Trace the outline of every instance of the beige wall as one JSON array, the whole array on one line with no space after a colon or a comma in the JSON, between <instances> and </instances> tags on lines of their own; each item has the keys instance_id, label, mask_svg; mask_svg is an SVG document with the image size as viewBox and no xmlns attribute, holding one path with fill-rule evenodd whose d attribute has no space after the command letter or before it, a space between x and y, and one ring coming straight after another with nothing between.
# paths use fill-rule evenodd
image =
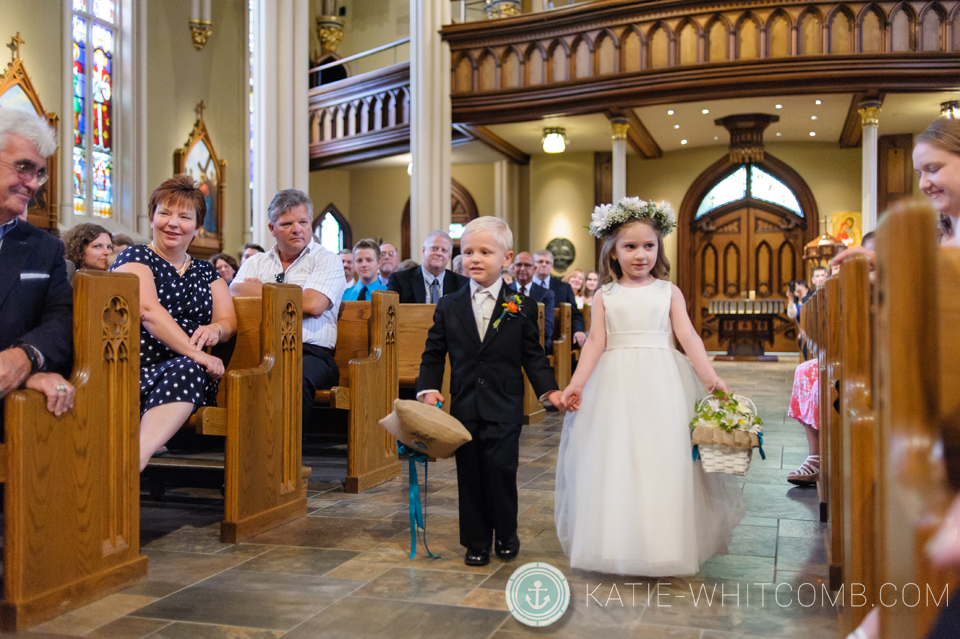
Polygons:
<instances>
[{"instance_id":1,"label":"beige wall","mask_svg":"<svg viewBox=\"0 0 960 639\"><path fill-rule=\"evenodd\" d=\"M245 151L247 106L245 72L247 56L246 21L246 3L242 0L222 0L213 3L212 16L214 31L206 46L199 52L193 48L187 23L191 8L191 0L166 0L148 3L147 116L147 190L151 191L173 174L173 152L186 142L196 119L195 107L202 99L206 107L204 119L218 157L227 161L224 203L224 251L238 254L244 242L245 198L249 177L248 161Z\"/></svg>"},{"instance_id":2,"label":"beige wall","mask_svg":"<svg viewBox=\"0 0 960 639\"><path fill-rule=\"evenodd\" d=\"M410 37L410 3L406 0L339 0L339 5L346 8L347 14L344 19L344 37L337 49L337 54L345 57L405 38ZM357 73L363 73L409 60L409 44L405 44L393 49L372 55L350 64L351 70L355 69ZM311 51L319 52L319 41L316 34L315 22L311 23ZM321 0L311 0L312 21L321 13Z\"/></svg>"},{"instance_id":3,"label":"beige wall","mask_svg":"<svg viewBox=\"0 0 960 639\"><path fill-rule=\"evenodd\" d=\"M467 189L473 198L477 207L479 216L491 216L495 214L494 190L494 164L480 164L478 165L455 165L451 167L451 176Z\"/></svg>"},{"instance_id":4,"label":"beige wall","mask_svg":"<svg viewBox=\"0 0 960 639\"><path fill-rule=\"evenodd\" d=\"M410 195L410 177L406 171L406 167L383 167L385 168L357 169L350 172L350 193L351 223L354 241L363 238L379 238L400 248L401 244L401 219L404 206ZM419 252L415 252L415 259L419 260Z\"/></svg>"},{"instance_id":5,"label":"beige wall","mask_svg":"<svg viewBox=\"0 0 960 639\"><path fill-rule=\"evenodd\" d=\"M0 71L5 68L10 59L11 52L5 47L18 31L25 42L20 49L28 73L46 111L57 113L64 123L63 90L64 61L63 14L64 4L62 0L32 0L28 2L11 0L0 3L0 40L4 46L0 51ZM72 117L66 120L66 126L72 127Z\"/></svg>"},{"instance_id":6,"label":"beige wall","mask_svg":"<svg viewBox=\"0 0 960 639\"><path fill-rule=\"evenodd\" d=\"M829 217L833 211L859 211L861 207L861 149L839 149L835 143L774 143L765 145L767 152L789 165L802 176L813 193L820 215ZM728 151L722 147L707 147L667 153L660 159L648 160L629 155L627 165L627 194L650 200L667 200L677 212L692 183L702 172ZM671 278L675 280L677 269L677 234L675 233L665 239L665 250L672 265Z\"/></svg>"},{"instance_id":7,"label":"beige wall","mask_svg":"<svg viewBox=\"0 0 960 639\"><path fill-rule=\"evenodd\" d=\"M595 257L595 243L587 230L594 205L594 154L590 152L553 154L537 154L532 156L529 169L529 245L519 248L534 251L545 248L549 241L558 237L569 239L575 245L576 259L569 269L576 268L588 271L593 269Z\"/></svg>"}]
</instances>

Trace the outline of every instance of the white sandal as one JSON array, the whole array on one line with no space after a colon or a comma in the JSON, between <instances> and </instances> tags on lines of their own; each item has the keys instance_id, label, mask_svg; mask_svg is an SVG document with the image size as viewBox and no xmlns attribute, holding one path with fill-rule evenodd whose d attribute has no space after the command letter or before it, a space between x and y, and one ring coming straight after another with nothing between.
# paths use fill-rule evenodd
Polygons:
<instances>
[{"instance_id":1,"label":"white sandal","mask_svg":"<svg viewBox=\"0 0 960 639\"><path fill-rule=\"evenodd\" d=\"M820 455L809 455L797 470L787 475L787 481L792 484L799 486L810 486L815 485L819 478L820 464Z\"/></svg>"}]
</instances>

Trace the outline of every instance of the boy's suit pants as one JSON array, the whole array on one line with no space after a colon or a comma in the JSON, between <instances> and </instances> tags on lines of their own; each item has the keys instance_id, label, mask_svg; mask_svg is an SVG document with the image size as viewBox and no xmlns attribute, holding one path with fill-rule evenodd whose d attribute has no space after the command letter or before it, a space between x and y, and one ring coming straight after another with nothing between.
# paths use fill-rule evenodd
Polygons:
<instances>
[{"instance_id":1,"label":"boy's suit pants","mask_svg":"<svg viewBox=\"0 0 960 639\"><path fill-rule=\"evenodd\" d=\"M519 439L522 429L521 424L478 421L463 423L474 439L456 450L459 502L460 544L472 550L490 550L494 531L498 540L511 540L517 531L517 476L519 452Z\"/></svg>"}]
</instances>

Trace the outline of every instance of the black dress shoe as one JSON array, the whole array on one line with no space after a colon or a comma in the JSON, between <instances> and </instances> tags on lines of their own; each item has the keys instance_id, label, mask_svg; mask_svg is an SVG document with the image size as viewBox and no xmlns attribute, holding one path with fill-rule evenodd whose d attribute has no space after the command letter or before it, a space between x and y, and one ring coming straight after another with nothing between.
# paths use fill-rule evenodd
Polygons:
<instances>
[{"instance_id":1,"label":"black dress shoe","mask_svg":"<svg viewBox=\"0 0 960 639\"><path fill-rule=\"evenodd\" d=\"M465 565L472 566L484 566L490 563L489 550L478 550L468 549L465 555Z\"/></svg>"},{"instance_id":2,"label":"black dress shoe","mask_svg":"<svg viewBox=\"0 0 960 639\"><path fill-rule=\"evenodd\" d=\"M520 540L515 534L512 538L506 541L496 540L495 547L497 556L502 559L507 561L513 559L518 555L520 547Z\"/></svg>"}]
</instances>

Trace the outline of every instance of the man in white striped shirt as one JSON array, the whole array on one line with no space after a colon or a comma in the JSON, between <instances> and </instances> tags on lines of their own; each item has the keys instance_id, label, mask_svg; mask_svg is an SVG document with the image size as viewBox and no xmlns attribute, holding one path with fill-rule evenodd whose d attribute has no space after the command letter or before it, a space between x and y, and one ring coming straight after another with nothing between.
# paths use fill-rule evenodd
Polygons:
<instances>
[{"instance_id":1,"label":"man in white striped shirt","mask_svg":"<svg viewBox=\"0 0 960 639\"><path fill-rule=\"evenodd\" d=\"M303 290L303 427L309 423L316 390L328 390L339 381L340 374L334 358L337 335L337 314L346 285L342 262L339 256L313 240L312 231L313 208L311 200L304 192L293 189L277 192L268 209L269 229L278 243L268 251L251 256L241 266L230 288L233 296L259 296L264 282L277 282L299 285Z\"/></svg>"}]
</instances>

